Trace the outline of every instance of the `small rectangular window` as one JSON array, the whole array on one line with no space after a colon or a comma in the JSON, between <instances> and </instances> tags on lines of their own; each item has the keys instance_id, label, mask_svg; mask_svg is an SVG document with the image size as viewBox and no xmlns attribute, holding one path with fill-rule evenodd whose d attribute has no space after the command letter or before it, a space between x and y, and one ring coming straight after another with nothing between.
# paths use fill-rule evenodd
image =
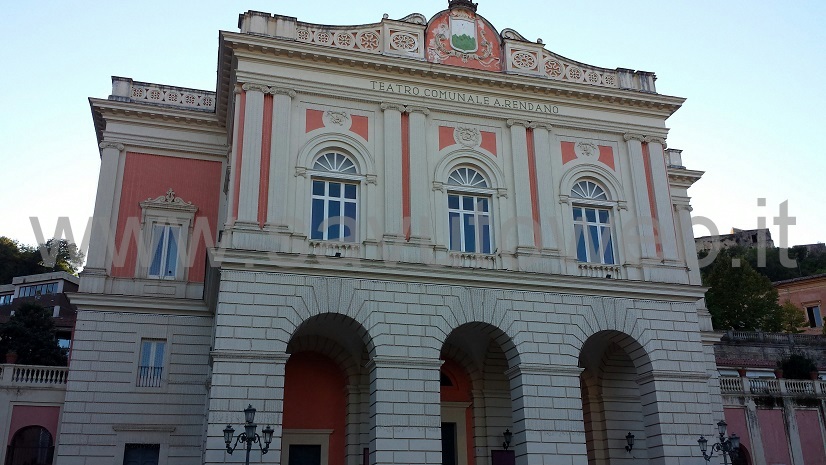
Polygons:
<instances>
[{"instance_id":1,"label":"small rectangular window","mask_svg":"<svg viewBox=\"0 0 826 465\"><path fill-rule=\"evenodd\" d=\"M576 206L572 208L574 223L574 238L576 242L577 259L581 262L587 262L609 264L615 263L609 210L596 208Z\"/></svg>"},{"instance_id":2,"label":"small rectangular window","mask_svg":"<svg viewBox=\"0 0 826 465\"><path fill-rule=\"evenodd\" d=\"M448 210L449 248L456 251L488 254L493 252L493 240L491 228L491 222L490 201L489 197L472 195L456 194L450 193L448 197Z\"/></svg>"},{"instance_id":3,"label":"small rectangular window","mask_svg":"<svg viewBox=\"0 0 826 465\"><path fill-rule=\"evenodd\" d=\"M807 314L809 326L813 328L818 327L822 327L823 323L819 305L807 307Z\"/></svg>"},{"instance_id":4,"label":"small rectangular window","mask_svg":"<svg viewBox=\"0 0 826 465\"><path fill-rule=\"evenodd\" d=\"M312 239L351 242L356 242L358 209L357 198L357 184L314 179L312 186L311 213L311 228L310 235Z\"/></svg>"},{"instance_id":5,"label":"small rectangular window","mask_svg":"<svg viewBox=\"0 0 826 465\"><path fill-rule=\"evenodd\" d=\"M140 361L138 368L137 386L142 387L157 387L161 386L163 373L166 340L159 340L143 339L141 345Z\"/></svg>"},{"instance_id":6,"label":"small rectangular window","mask_svg":"<svg viewBox=\"0 0 826 465\"><path fill-rule=\"evenodd\" d=\"M123 465L158 465L160 456L160 444L125 444Z\"/></svg>"},{"instance_id":7,"label":"small rectangular window","mask_svg":"<svg viewBox=\"0 0 826 465\"><path fill-rule=\"evenodd\" d=\"M155 277L167 279L174 279L176 276L178 260L178 246L180 235L180 226L160 225L155 223L152 230L152 245L151 247L152 259L148 275L151 277Z\"/></svg>"}]
</instances>

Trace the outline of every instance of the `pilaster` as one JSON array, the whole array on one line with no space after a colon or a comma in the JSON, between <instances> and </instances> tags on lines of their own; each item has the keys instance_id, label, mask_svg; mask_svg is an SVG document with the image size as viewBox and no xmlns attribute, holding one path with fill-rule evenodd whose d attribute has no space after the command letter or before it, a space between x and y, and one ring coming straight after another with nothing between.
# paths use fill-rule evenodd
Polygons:
<instances>
[{"instance_id":1,"label":"pilaster","mask_svg":"<svg viewBox=\"0 0 826 465\"><path fill-rule=\"evenodd\" d=\"M385 229L384 234L385 238L392 240L399 240L403 238L402 219L402 196L400 187L402 182L402 151L401 128L401 114L405 106L394 103L382 103L384 136L384 184Z\"/></svg>"},{"instance_id":2,"label":"pilaster","mask_svg":"<svg viewBox=\"0 0 826 465\"><path fill-rule=\"evenodd\" d=\"M410 129L409 133L410 159L410 190L411 238L421 241L429 241L432 235L431 193L428 173L427 152L427 117L430 113L428 109L423 107L408 106L406 110L409 114Z\"/></svg>"},{"instance_id":3,"label":"pilaster","mask_svg":"<svg viewBox=\"0 0 826 465\"><path fill-rule=\"evenodd\" d=\"M511 150L513 170L514 199L516 210L514 225L517 231L515 248L517 252L522 251L535 251L534 230L534 224L532 212L532 206L533 202L531 198L527 138L527 128L533 127L533 124L527 121L508 119L507 124L510 129ZM506 230L511 228L502 228Z\"/></svg>"},{"instance_id":4,"label":"pilaster","mask_svg":"<svg viewBox=\"0 0 826 465\"><path fill-rule=\"evenodd\" d=\"M266 223L266 229L272 230L289 231L290 227L289 214L286 199L290 197L288 190L288 184L289 170L285 169L289 165L291 140L290 142L291 126L292 100L297 95L293 89L271 88L268 93L273 94L272 143L270 155L268 197Z\"/></svg>"},{"instance_id":5,"label":"pilaster","mask_svg":"<svg viewBox=\"0 0 826 465\"><path fill-rule=\"evenodd\" d=\"M542 246L542 251L558 251L558 238L557 221L561 214L558 202L552 201L557 198L557 187L554 181L561 173L561 151L558 158L552 155L552 125L545 123L537 123L534 129L536 170L538 183L537 188L539 200L538 204L540 213Z\"/></svg>"},{"instance_id":6,"label":"pilaster","mask_svg":"<svg viewBox=\"0 0 826 465\"><path fill-rule=\"evenodd\" d=\"M646 137L645 141L648 145L649 160L654 194L657 214L657 225L659 237L662 248L663 258L670 261L675 261L679 259L677 247L677 242L668 177L666 170L664 148L665 140L655 137Z\"/></svg>"},{"instance_id":7,"label":"pilaster","mask_svg":"<svg viewBox=\"0 0 826 465\"><path fill-rule=\"evenodd\" d=\"M644 136L636 134L625 134L624 138L626 142L630 160L632 181L636 211L636 223L642 259L656 259L657 255L655 238L653 234L652 221L646 175L646 170L643 155L642 144Z\"/></svg>"},{"instance_id":8,"label":"pilaster","mask_svg":"<svg viewBox=\"0 0 826 465\"><path fill-rule=\"evenodd\" d=\"M247 83L242 86L242 90L246 93L244 116L244 137L241 158L241 167L239 191L239 200L236 225L258 229L258 205L260 178L261 152L263 133L263 120L264 94L269 88L258 84Z\"/></svg>"}]
</instances>

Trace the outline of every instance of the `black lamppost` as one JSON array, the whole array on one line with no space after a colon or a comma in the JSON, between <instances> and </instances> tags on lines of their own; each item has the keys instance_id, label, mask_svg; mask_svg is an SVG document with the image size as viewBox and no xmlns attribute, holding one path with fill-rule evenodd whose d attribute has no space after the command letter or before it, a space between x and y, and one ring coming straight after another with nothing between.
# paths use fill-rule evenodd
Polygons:
<instances>
[{"instance_id":1,"label":"black lamppost","mask_svg":"<svg viewBox=\"0 0 826 465\"><path fill-rule=\"evenodd\" d=\"M246 457L245 464L249 465L250 461L250 454L253 443L257 443L261 451L262 455L267 453L274 434L274 429L269 425L262 430L263 438L260 437L256 432L257 425L253 422L257 410L250 405L244 410L245 418L244 432L240 433L235 439L235 445L230 445L234 437L234 429L229 423L223 431L228 454L232 454L240 442L246 443ZM265 444L262 448L262 442Z\"/></svg>"},{"instance_id":2,"label":"black lamppost","mask_svg":"<svg viewBox=\"0 0 826 465\"><path fill-rule=\"evenodd\" d=\"M707 455L708 445L708 440L702 436L698 439L698 443L703 456L707 462L711 459L715 451L722 453L724 460L724 464L728 464L728 458L734 459L737 455L739 451L740 439L736 434L732 434L729 438L725 436L727 427L727 423L723 420L717 423L719 438L719 442L711 445L711 452Z\"/></svg>"},{"instance_id":3,"label":"black lamppost","mask_svg":"<svg viewBox=\"0 0 826 465\"><path fill-rule=\"evenodd\" d=\"M503 449L507 451L509 449L512 439L513 433L508 430L510 429L506 429L506 430L503 434L504 441L503 444Z\"/></svg>"}]
</instances>

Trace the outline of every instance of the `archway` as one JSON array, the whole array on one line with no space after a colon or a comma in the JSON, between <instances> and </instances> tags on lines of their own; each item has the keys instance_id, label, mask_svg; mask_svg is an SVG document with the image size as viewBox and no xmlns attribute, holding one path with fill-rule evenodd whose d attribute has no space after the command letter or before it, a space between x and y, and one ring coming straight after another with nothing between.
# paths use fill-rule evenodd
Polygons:
<instances>
[{"instance_id":1,"label":"archway","mask_svg":"<svg viewBox=\"0 0 826 465\"><path fill-rule=\"evenodd\" d=\"M54 445L52 436L47 429L40 426L30 426L19 429L14 435L6 455L6 465L51 465L54 451Z\"/></svg>"},{"instance_id":2,"label":"archway","mask_svg":"<svg viewBox=\"0 0 826 465\"><path fill-rule=\"evenodd\" d=\"M296 329L287 346L289 357L285 369L284 408L281 463L285 465L357 465L361 463L362 451L369 443L369 375L365 368L371 343L365 329L353 319L340 314L326 313L309 318Z\"/></svg>"},{"instance_id":3,"label":"archway","mask_svg":"<svg viewBox=\"0 0 826 465\"><path fill-rule=\"evenodd\" d=\"M589 465L633 463L642 458L648 458L648 448L646 443L647 431L639 380L641 375L650 371L650 362L643 348L631 336L615 331L602 331L590 337L583 346L579 358L579 365L583 370L581 377L581 389L588 460ZM632 451L625 450L627 433L634 434L635 440Z\"/></svg>"},{"instance_id":4,"label":"archway","mask_svg":"<svg viewBox=\"0 0 826 465\"><path fill-rule=\"evenodd\" d=\"M458 327L450 333L443 346L440 358L444 361L441 371L441 402L443 437L443 465L470 465L491 463L492 455L502 450L503 434L506 430L513 430L511 389L510 380L506 373L510 366L516 364L516 351L509 337L496 327L483 323L470 323Z\"/></svg>"}]
</instances>

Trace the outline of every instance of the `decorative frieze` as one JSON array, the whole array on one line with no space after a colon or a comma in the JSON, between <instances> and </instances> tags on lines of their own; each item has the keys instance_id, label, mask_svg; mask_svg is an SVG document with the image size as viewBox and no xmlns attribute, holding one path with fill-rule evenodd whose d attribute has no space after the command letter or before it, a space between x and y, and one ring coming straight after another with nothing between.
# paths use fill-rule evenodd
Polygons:
<instances>
[{"instance_id":1,"label":"decorative frieze","mask_svg":"<svg viewBox=\"0 0 826 465\"><path fill-rule=\"evenodd\" d=\"M118 78L122 79L113 85L113 99L120 100L124 99L136 103L149 103L191 109L215 111L215 92L196 90L164 85L132 81L127 78Z\"/></svg>"}]
</instances>

